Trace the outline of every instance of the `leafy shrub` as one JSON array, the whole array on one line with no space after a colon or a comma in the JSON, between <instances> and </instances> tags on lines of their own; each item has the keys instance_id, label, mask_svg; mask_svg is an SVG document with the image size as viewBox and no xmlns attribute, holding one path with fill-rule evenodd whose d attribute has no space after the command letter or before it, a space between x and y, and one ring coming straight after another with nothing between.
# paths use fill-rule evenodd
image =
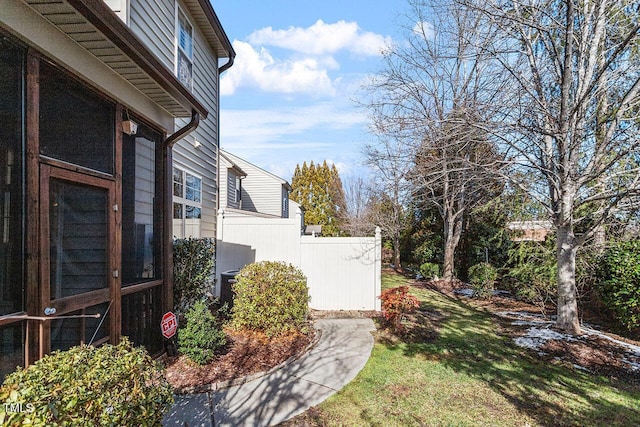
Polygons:
<instances>
[{"instance_id":1,"label":"leafy shrub","mask_svg":"<svg viewBox=\"0 0 640 427\"><path fill-rule=\"evenodd\" d=\"M173 402L171 387L164 378L161 369L141 347L135 347L124 337L118 345L104 345L98 348L82 345L63 352L57 351L41 359L26 369L21 368L6 377L4 383L0 388L0 402L4 403L0 408L0 425L18 426L23 425L48 426L52 425L71 426L92 426L99 425L122 426L160 426L163 415ZM22 411L11 411L6 408L21 404Z\"/></svg>"},{"instance_id":2,"label":"leafy shrub","mask_svg":"<svg viewBox=\"0 0 640 427\"><path fill-rule=\"evenodd\" d=\"M186 325L178 330L178 348L181 353L185 355L192 361L200 365L207 365L213 358L216 350L222 347L226 344L226 336L222 330L218 327L216 319L203 301L198 301L185 313Z\"/></svg>"},{"instance_id":3,"label":"leafy shrub","mask_svg":"<svg viewBox=\"0 0 640 427\"><path fill-rule=\"evenodd\" d=\"M397 330L402 330L402 325L401 323L403 316L410 312L414 311L420 306L418 299L414 296L408 294L408 286L399 286L401 287L390 288L383 291L380 297L382 304L382 312L383 316L390 326Z\"/></svg>"},{"instance_id":4,"label":"leafy shrub","mask_svg":"<svg viewBox=\"0 0 640 427\"><path fill-rule=\"evenodd\" d=\"M307 318L309 297L305 276L298 268L283 262L262 261L245 266L236 276L236 283L232 286L235 294L231 323L234 328L239 329L244 328L264 332L268 337L283 335L289 332L303 329Z\"/></svg>"},{"instance_id":5,"label":"leafy shrub","mask_svg":"<svg viewBox=\"0 0 640 427\"><path fill-rule=\"evenodd\" d=\"M424 262L420 267L420 272L422 276L426 279L431 279L438 276L440 272L440 269L438 264L433 263L429 262Z\"/></svg>"},{"instance_id":6,"label":"leafy shrub","mask_svg":"<svg viewBox=\"0 0 640 427\"><path fill-rule=\"evenodd\" d=\"M640 240L622 242L606 250L601 257L598 264L598 274L601 280L597 284L598 291L604 303L614 314L616 318L630 330L640 325Z\"/></svg>"},{"instance_id":7,"label":"leafy shrub","mask_svg":"<svg viewBox=\"0 0 640 427\"><path fill-rule=\"evenodd\" d=\"M211 276L215 261L215 240L207 238L189 238L185 239L175 239L173 246L174 280L174 288L175 310L182 315L197 301L202 299L211 286Z\"/></svg>"},{"instance_id":8,"label":"leafy shrub","mask_svg":"<svg viewBox=\"0 0 640 427\"><path fill-rule=\"evenodd\" d=\"M491 264L484 262L473 265L473 266L469 268L468 273L469 280L474 292L474 296L481 298L487 298L493 294L494 286L497 279L497 271Z\"/></svg>"}]
</instances>

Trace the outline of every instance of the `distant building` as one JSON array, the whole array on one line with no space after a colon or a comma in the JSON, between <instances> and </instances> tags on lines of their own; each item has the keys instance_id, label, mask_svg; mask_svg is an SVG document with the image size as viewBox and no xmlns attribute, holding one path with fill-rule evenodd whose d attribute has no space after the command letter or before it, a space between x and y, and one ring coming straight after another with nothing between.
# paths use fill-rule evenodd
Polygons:
<instances>
[{"instance_id":1,"label":"distant building","mask_svg":"<svg viewBox=\"0 0 640 427\"><path fill-rule=\"evenodd\" d=\"M507 228L512 231L511 241L544 241L548 235L552 232L553 228L552 223L547 220L527 220L523 221L514 221L507 224Z\"/></svg>"}]
</instances>

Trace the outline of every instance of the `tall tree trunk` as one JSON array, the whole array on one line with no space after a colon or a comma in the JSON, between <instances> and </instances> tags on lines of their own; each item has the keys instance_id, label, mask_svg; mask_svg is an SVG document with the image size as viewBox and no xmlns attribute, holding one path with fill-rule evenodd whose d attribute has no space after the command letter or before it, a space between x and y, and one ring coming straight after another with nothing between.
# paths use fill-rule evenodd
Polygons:
<instances>
[{"instance_id":1,"label":"tall tree trunk","mask_svg":"<svg viewBox=\"0 0 640 427\"><path fill-rule=\"evenodd\" d=\"M462 219L460 218L453 219L449 218L445 218L444 225L444 246L443 279L449 282L453 281L455 266L455 251L459 242L462 230Z\"/></svg>"},{"instance_id":2,"label":"tall tree trunk","mask_svg":"<svg viewBox=\"0 0 640 427\"><path fill-rule=\"evenodd\" d=\"M575 236L572 228L569 224L558 227L557 234L557 253L558 271L557 275L558 287L557 327L566 332L577 335L581 333L579 322L577 300L577 293L575 277L576 265L576 255L577 249Z\"/></svg>"},{"instance_id":3,"label":"tall tree trunk","mask_svg":"<svg viewBox=\"0 0 640 427\"><path fill-rule=\"evenodd\" d=\"M393 261L395 268L396 271L401 271L402 269L400 254L400 236L398 235L394 235L393 242Z\"/></svg>"}]
</instances>

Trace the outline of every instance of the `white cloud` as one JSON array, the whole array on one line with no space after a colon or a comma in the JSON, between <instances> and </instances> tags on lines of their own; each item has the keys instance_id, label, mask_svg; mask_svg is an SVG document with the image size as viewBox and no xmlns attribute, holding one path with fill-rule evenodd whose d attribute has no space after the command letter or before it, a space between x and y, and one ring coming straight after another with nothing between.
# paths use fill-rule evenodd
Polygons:
<instances>
[{"instance_id":1,"label":"white cloud","mask_svg":"<svg viewBox=\"0 0 640 427\"><path fill-rule=\"evenodd\" d=\"M234 40L233 45L237 54L234 65L221 77L221 95L233 95L238 88L244 87L257 89L263 92L290 94L304 94L319 97L330 97L336 95L340 78L331 78L330 71L340 69L340 64L333 55L342 51L363 57L378 56L391 42L391 38L370 32L365 32L354 22L339 21L333 24L327 24L320 20L308 28L292 27L285 30L274 30L271 26L256 31L249 35L246 41Z\"/></svg>"},{"instance_id":2,"label":"white cloud","mask_svg":"<svg viewBox=\"0 0 640 427\"><path fill-rule=\"evenodd\" d=\"M244 86L257 88L262 91L288 94L295 93L302 93L314 95L332 95L336 92L328 73L328 68L333 68L338 65L328 59L322 62L312 58L305 58L294 60L282 60L274 58L269 51L263 48L257 50L248 43L236 40L232 43L237 54L234 66L221 77L221 95L232 95L237 88Z\"/></svg>"},{"instance_id":3,"label":"white cloud","mask_svg":"<svg viewBox=\"0 0 640 427\"><path fill-rule=\"evenodd\" d=\"M358 55L371 56L380 55L385 46L391 42L391 38L370 32L363 32L356 22L348 22L341 20L330 25L319 19L316 23L307 28L291 27L285 30L274 30L271 26L256 31L248 37L249 42L255 45L273 46L313 55L322 55L331 54L344 50Z\"/></svg>"},{"instance_id":4,"label":"white cloud","mask_svg":"<svg viewBox=\"0 0 640 427\"><path fill-rule=\"evenodd\" d=\"M283 108L244 110L221 109L221 141L223 146L234 145L245 147L251 146L255 149L300 148L320 148L331 143L308 142L308 131L319 128L334 130L347 129L355 125L360 125L366 122L366 116L350 108L330 102L325 102L298 108Z\"/></svg>"},{"instance_id":5,"label":"white cloud","mask_svg":"<svg viewBox=\"0 0 640 427\"><path fill-rule=\"evenodd\" d=\"M335 161L331 159L326 159L328 165L335 165L338 172L341 177L343 177L349 174L350 170L352 169L352 165L347 163L338 161L338 162Z\"/></svg>"}]
</instances>

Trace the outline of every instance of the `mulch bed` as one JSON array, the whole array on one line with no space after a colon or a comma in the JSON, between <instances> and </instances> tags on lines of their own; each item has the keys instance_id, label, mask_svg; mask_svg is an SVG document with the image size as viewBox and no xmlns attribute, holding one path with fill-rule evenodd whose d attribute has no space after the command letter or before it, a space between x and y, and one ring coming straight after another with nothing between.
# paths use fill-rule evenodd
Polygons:
<instances>
[{"instance_id":1,"label":"mulch bed","mask_svg":"<svg viewBox=\"0 0 640 427\"><path fill-rule=\"evenodd\" d=\"M239 332L227 330L227 345L208 365L200 366L193 363L185 356L173 357L167 357L165 361L166 368L165 375L170 384L177 389L183 389L192 388L196 391L214 383L241 378L248 375L266 371L282 363L291 357L301 354L310 344L314 336L313 328L310 328L311 332L307 334L296 333L281 337L269 338L263 334L250 331Z\"/></svg>"}]
</instances>

